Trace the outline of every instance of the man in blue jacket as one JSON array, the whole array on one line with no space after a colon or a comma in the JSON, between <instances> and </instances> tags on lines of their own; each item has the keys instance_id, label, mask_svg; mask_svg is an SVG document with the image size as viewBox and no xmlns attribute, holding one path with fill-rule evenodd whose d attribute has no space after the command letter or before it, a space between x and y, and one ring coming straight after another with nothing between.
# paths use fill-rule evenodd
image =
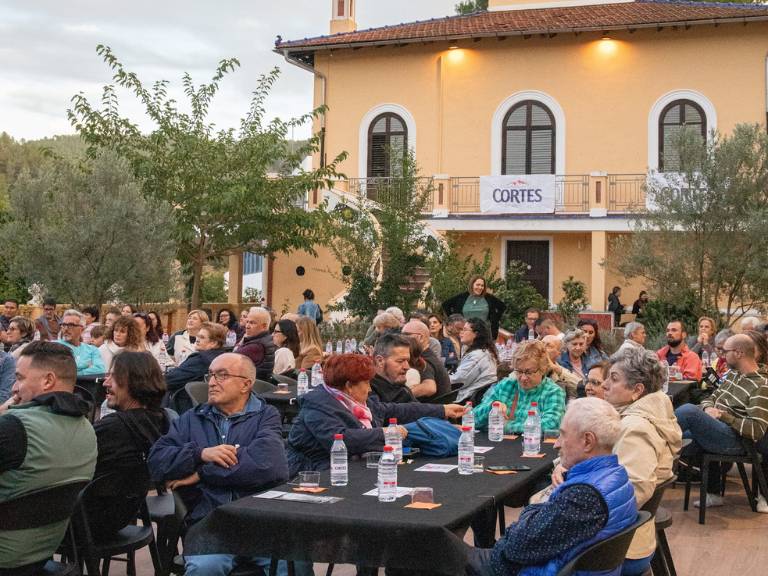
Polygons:
<instances>
[{"instance_id":1,"label":"man in blue jacket","mask_svg":"<svg viewBox=\"0 0 768 576\"><path fill-rule=\"evenodd\" d=\"M169 432L155 443L149 455L148 463L153 480L162 481L171 489L179 489L190 511L187 519L190 524L198 521L218 506L284 482L289 478L281 431L281 421L278 411L251 393L257 369L249 358L241 354L227 353L219 356L212 362L206 379L209 389L207 403L187 412L174 422ZM245 558L224 554L185 556L187 575L225 576L243 561L269 567L270 558ZM282 560L278 565L278 574L287 574L286 564Z\"/></svg>"},{"instance_id":2,"label":"man in blue jacket","mask_svg":"<svg viewBox=\"0 0 768 576\"><path fill-rule=\"evenodd\" d=\"M517 522L509 526L504 535L492 549L471 549L466 573L470 576L517 576L552 575L588 547L617 533L634 523L637 516L637 506L632 485L624 468L611 451L621 432L620 417L614 408L604 400L591 397L571 401L561 423L560 436L556 445L560 450L561 463L569 469L566 481L555 489L546 502L528 506L522 512ZM622 571L620 567L612 574Z\"/></svg>"}]
</instances>

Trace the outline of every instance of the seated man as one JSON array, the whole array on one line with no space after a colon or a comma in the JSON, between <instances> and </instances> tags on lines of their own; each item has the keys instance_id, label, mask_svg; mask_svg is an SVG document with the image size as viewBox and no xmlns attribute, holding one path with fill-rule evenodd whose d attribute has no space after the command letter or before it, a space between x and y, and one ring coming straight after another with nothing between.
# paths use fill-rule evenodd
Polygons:
<instances>
[{"instance_id":1,"label":"seated man","mask_svg":"<svg viewBox=\"0 0 768 576\"><path fill-rule=\"evenodd\" d=\"M442 361L430 348L430 342L429 329L426 324L418 320L412 320L403 325L402 335L411 338L421 351L421 358L424 362L419 372L421 377L420 383L410 388L416 398L428 402L433 398L451 391L451 384L450 377Z\"/></svg>"},{"instance_id":2,"label":"seated man","mask_svg":"<svg viewBox=\"0 0 768 576\"><path fill-rule=\"evenodd\" d=\"M415 400L413 393L406 385L406 375L410 367L409 363L411 354L410 341L405 337L398 334L385 334L377 340L373 353L375 374L370 383L372 394L376 395L381 403L393 402L398 403L411 402Z\"/></svg>"},{"instance_id":3,"label":"seated man","mask_svg":"<svg viewBox=\"0 0 768 576\"><path fill-rule=\"evenodd\" d=\"M530 308L525 311L525 324L518 329L515 334L515 341L519 343L529 339L535 339L539 336L535 330L536 324L540 317L540 311L536 308Z\"/></svg>"},{"instance_id":4,"label":"seated man","mask_svg":"<svg viewBox=\"0 0 768 576\"><path fill-rule=\"evenodd\" d=\"M80 405L73 393L76 377L75 361L68 348L57 343L41 341L31 343L23 349L16 365L16 378L11 398L0 407L0 502L8 501L29 492L64 483L78 481L89 481L93 476L97 455L96 438L92 427L84 416ZM32 529L9 531L0 530L0 572L10 568L19 569L19 573L37 574L41 565L50 558L62 540L68 524L67 520Z\"/></svg>"},{"instance_id":5,"label":"seated man","mask_svg":"<svg viewBox=\"0 0 768 576\"><path fill-rule=\"evenodd\" d=\"M686 404L678 408L675 413L685 438L690 438L694 441L683 450L683 458L695 458L703 451L735 455L744 453L741 437L758 442L768 430L768 374L761 372L756 359L756 348L754 342L748 335L738 334L727 339L723 347L730 370L717 390L698 406ZM717 465L708 478L706 506L719 506L724 503L720 493L720 476ZM768 507L762 505L763 511L768 512Z\"/></svg>"},{"instance_id":6,"label":"seated man","mask_svg":"<svg viewBox=\"0 0 768 576\"><path fill-rule=\"evenodd\" d=\"M84 315L77 310L71 309L64 312L60 326L61 330L61 339L56 341L70 349L75 359L78 377L92 375L101 375L107 371L99 351L96 347L83 342L82 335L85 325Z\"/></svg>"},{"instance_id":7,"label":"seated man","mask_svg":"<svg viewBox=\"0 0 768 576\"><path fill-rule=\"evenodd\" d=\"M626 349L631 348L644 348L646 337L646 331L644 325L639 322L634 321L626 324L624 331L624 340L619 348L618 352L621 352Z\"/></svg>"},{"instance_id":8,"label":"seated man","mask_svg":"<svg viewBox=\"0 0 768 576\"><path fill-rule=\"evenodd\" d=\"M637 517L637 506L632 485L626 471L611 451L621 432L620 416L611 405L597 397L572 400L562 421L556 447L560 449L561 464L568 468L567 480L555 489L546 502L530 505L523 510L517 522L509 526L505 533L492 549L470 549L466 574L473 576L513 576L521 573L554 574L563 566L592 544L606 539L633 524Z\"/></svg>"},{"instance_id":9,"label":"seated man","mask_svg":"<svg viewBox=\"0 0 768 576\"><path fill-rule=\"evenodd\" d=\"M256 376L256 368L248 357L241 354L226 353L217 357L211 364L206 380L209 386L208 403L187 412L174 422L168 434L160 438L151 449L148 460L152 480L166 482L169 489L179 489L189 508L188 523L198 521L218 506L286 481L288 477L287 462L283 444L280 414L274 407L268 405L251 392ZM269 567L270 558L243 558L226 554L186 556L186 576L202 575L207 576L227 575L243 560ZM278 574L288 574L285 561L278 564Z\"/></svg>"},{"instance_id":10,"label":"seated man","mask_svg":"<svg viewBox=\"0 0 768 576\"><path fill-rule=\"evenodd\" d=\"M536 321L536 331L541 337L549 335L554 336L561 340L564 340L565 334L560 329L555 321L549 318L547 318Z\"/></svg>"},{"instance_id":11,"label":"seated man","mask_svg":"<svg viewBox=\"0 0 768 576\"><path fill-rule=\"evenodd\" d=\"M679 320L674 320L668 323L666 330L667 345L657 351L657 355L660 361L666 361L669 366L675 365L679 367L683 379L699 381L702 375L702 366L700 357L689 349L686 343L687 333L683 322Z\"/></svg>"},{"instance_id":12,"label":"seated man","mask_svg":"<svg viewBox=\"0 0 768 576\"><path fill-rule=\"evenodd\" d=\"M274 364L275 352L277 348L273 341L269 328L271 323L271 316L268 310L258 307L251 307L246 322L244 337L235 348L234 352L248 356L257 368L257 379L267 381L271 379Z\"/></svg>"}]
</instances>

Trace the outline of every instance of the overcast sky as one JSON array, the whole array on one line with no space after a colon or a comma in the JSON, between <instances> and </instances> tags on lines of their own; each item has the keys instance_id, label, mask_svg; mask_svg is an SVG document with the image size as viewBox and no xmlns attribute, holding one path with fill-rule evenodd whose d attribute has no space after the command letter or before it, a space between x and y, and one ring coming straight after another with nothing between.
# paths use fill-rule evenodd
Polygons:
<instances>
[{"instance_id":1,"label":"overcast sky","mask_svg":"<svg viewBox=\"0 0 768 576\"><path fill-rule=\"evenodd\" d=\"M267 116L293 117L311 110L312 75L288 64L271 50L278 33L286 40L328 34L332 0L183 0L133 0L129 2L110 2L91 0L0 0L0 129L17 138L31 139L73 132L65 115L71 97L82 90L93 103L99 98L102 86L111 81L110 71L95 52L97 44L107 44L129 70L135 71L146 84L165 78L176 88L186 70L198 84L209 79L220 59L237 56L242 67L225 80L210 117L220 127L234 126L246 110L257 76L278 65L283 72L270 98ZM452 14L456 0L357 0L357 27L366 28ZM141 121L141 111L129 94L121 94L121 108L136 121ZM145 130L152 125L142 121ZM180 91L177 100L184 101Z\"/></svg>"}]
</instances>

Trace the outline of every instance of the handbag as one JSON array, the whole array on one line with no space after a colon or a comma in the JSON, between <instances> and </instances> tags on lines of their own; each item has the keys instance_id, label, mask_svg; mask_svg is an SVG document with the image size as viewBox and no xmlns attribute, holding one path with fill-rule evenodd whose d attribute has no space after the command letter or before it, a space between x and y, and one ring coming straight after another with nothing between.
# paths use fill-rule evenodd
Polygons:
<instances>
[{"instance_id":1,"label":"handbag","mask_svg":"<svg viewBox=\"0 0 768 576\"><path fill-rule=\"evenodd\" d=\"M458 455L458 443L461 433L455 426L444 420L433 417L424 417L403 426L408 430L408 435L405 440L406 445L418 447L425 456L438 458Z\"/></svg>"}]
</instances>

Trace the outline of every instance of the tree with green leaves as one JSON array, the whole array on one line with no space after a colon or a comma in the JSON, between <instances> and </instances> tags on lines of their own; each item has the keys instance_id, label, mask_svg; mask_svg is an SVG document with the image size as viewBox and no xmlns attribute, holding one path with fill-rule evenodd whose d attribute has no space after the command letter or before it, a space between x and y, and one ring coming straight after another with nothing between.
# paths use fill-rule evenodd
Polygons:
<instances>
[{"instance_id":1,"label":"tree with green leaves","mask_svg":"<svg viewBox=\"0 0 768 576\"><path fill-rule=\"evenodd\" d=\"M488 6L488 0L463 0L456 5L455 8L456 13L460 15L464 15L487 10Z\"/></svg>"},{"instance_id":2,"label":"tree with green leaves","mask_svg":"<svg viewBox=\"0 0 768 576\"><path fill-rule=\"evenodd\" d=\"M644 278L656 293L656 298L676 306L690 308L692 298L695 313L717 316L722 312L725 323L730 325L750 310L765 311L768 306L768 269L765 265L765 256L768 252L768 137L763 126L740 124L727 136L714 134L706 145L694 130L682 130L675 144L678 173L649 174L647 188L648 205L637 213L634 222L634 234L618 237L611 252L619 255L609 265L624 276Z\"/></svg>"},{"instance_id":3,"label":"tree with green leaves","mask_svg":"<svg viewBox=\"0 0 768 576\"><path fill-rule=\"evenodd\" d=\"M81 93L72 97L73 106L68 112L69 120L87 144L91 155L102 149L112 150L128 161L147 198L163 201L173 206L173 235L181 264L192 271L192 307L199 307L204 265L240 249L264 255L301 248L312 253L317 240L319 213L306 211L300 205L308 191L330 185L343 154L321 168L308 172L300 171L301 160L318 149L319 135L301 145L291 147L287 137L291 130L313 120L325 111L321 107L297 119L265 121L265 102L279 75L277 68L259 78L248 110L237 129L217 129L208 119L209 110L223 79L241 65L236 58L221 60L209 84L195 85L189 74L184 74L182 84L190 109L188 113L181 110L168 92L169 81L161 80L148 87L119 61L108 46L99 45L97 52L113 72L114 84L103 87L100 109ZM144 135L135 123L121 115L115 85L130 90L139 101L154 126L150 133ZM278 178L269 173L273 166L280 166Z\"/></svg>"},{"instance_id":4,"label":"tree with green leaves","mask_svg":"<svg viewBox=\"0 0 768 576\"><path fill-rule=\"evenodd\" d=\"M578 320L578 314L588 306L587 289L585 283L575 279L570 275L568 279L563 281L561 285L564 294L562 299L557 303L557 311L561 315L563 322L567 328L574 328Z\"/></svg>"},{"instance_id":5,"label":"tree with green leaves","mask_svg":"<svg viewBox=\"0 0 768 576\"><path fill-rule=\"evenodd\" d=\"M10 189L9 219L0 227L0 233L11 274L43 287L46 293L77 306L88 304L100 305L112 301L150 302L167 301L176 283L173 273L175 248L172 237L171 207L159 201L144 199L127 163L111 154L105 153L84 164L74 164L62 159L51 159L34 175L24 171Z\"/></svg>"}]
</instances>

